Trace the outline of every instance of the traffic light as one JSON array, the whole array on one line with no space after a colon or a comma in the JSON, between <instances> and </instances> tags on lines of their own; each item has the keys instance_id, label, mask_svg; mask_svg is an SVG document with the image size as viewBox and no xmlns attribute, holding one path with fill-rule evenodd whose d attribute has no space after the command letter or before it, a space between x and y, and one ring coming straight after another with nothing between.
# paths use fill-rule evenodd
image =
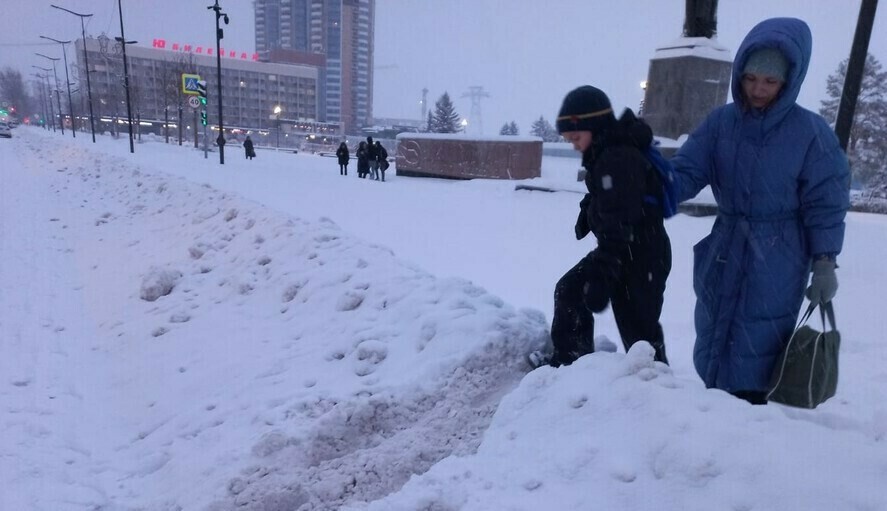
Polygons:
<instances>
[{"instance_id":1,"label":"traffic light","mask_svg":"<svg viewBox=\"0 0 887 511\"><path fill-rule=\"evenodd\" d=\"M207 124L207 114L206 110L201 110L200 114L201 120L201 124L204 126L208 125ZM204 97L204 101L205 103L205 99Z\"/></svg>"},{"instance_id":2,"label":"traffic light","mask_svg":"<svg viewBox=\"0 0 887 511\"><path fill-rule=\"evenodd\" d=\"M201 105L205 106L207 103L207 96L206 81L200 79L197 83L197 87L198 97L200 101Z\"/></svg>"}]
</instances>

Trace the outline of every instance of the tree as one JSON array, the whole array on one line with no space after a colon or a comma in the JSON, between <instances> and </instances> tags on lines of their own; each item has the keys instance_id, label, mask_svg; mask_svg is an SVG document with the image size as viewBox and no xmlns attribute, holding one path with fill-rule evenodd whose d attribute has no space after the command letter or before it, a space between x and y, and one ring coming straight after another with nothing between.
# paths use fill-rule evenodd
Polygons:
<instances>
[{"instance_id":1,"label":"tree","mask_svg":"<svg viewBox=\"0 0 887 511\"><path fill-rule=\"evenodd\" d=\"M519 129L515 122L511 121L510 123L505 123L500 130L500 135L516 136L519 135Z\"/></svg>"},{"instance_id":2,"label":"tree","mask_svg":"<svg viewBox=\"0 0 887 511\"><path fill-rule=\"evenodd\" d=\"M187 73L196 74L197 70L194 53L176 53L172 60L164 60L159 69L160 74L159 79L163 84L162 95L164 106L169 108L169 114L173 119L178 118L178 128L179 144L183 143L181 137L183 132L182 125L188 123L182 117L186 112L187 96L182 89L182 75Z\"/></svg>"},{"instance_id":3,"label":"tree","mask_svg":"<svg viewBox=\"0 0 887 511\"><path fill-rule=\"evenodd\" d=\"M428 131L436 133L456 133L462 130L459 124L460 115L456 113L455 108L446 91L437 101L435 104L434 114L430 114Z\"/></svg>"},{"instance_id":4,"label":"tree","mask_svg":"<svg viewBox=\"0 0 887 511\"><path fill-rule=\"evenodd\" d=\"M427 118L424 129L425 132L433 132L434 121L433 116L433 112L429 111L427 115Z\"/></svg>"},{"instance_id":5,"label":"tree","mask_svg":"<svg viewBox=\"0 0 887 511\"><path fill-rule=\"evenodd\" d=\"M870 53L866 59L862 81L848 141L848 157L854 177L864 183L871 184L875 181L884 182L887 178L887 137L887 72L882 71L882 64ZM849 59L840 62L837 71L827 78L827 99L823 100L819 112L828 122L834 123L836 119L841 97Z\"/></svg>"},{"instance_id":6,"label":"tree","mask_svg":"<svg viewBox=\"0 0 887 511\"><path fill-rule=\"evenodd\" d=\"M31 98L27 91L21 72L10 67L6 67L0 73L0 100L8 102L10 109L9 113L21 116L26 116L31 114Z\"/></svg>"},{"instance_id":7,"label":"tree","mask_svg":"<svg viewBox=\"0 0 887 511\"><path fill-rule=\"evenodd\" d=\"M534 122L531 127L530 134L542 138L544 142L556 142L561 139L560 135L556 130L542 115Z\"/></svg>"}]
</instances>

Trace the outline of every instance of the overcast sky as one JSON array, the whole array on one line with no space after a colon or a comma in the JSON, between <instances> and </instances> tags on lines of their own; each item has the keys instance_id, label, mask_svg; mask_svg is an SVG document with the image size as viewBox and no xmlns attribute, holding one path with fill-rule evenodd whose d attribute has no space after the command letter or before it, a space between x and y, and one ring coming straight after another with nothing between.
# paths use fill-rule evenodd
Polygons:
<instances>
[{"instance_id":1,"label":"overcast sky","mask_svg":"<svg viewBox=\"0 0 887 511\"><path fill-rule=\"evenodd\" d=\"M608 92L616 108L629 107L636 110L643 95L640 86L656 47L670 43L682 33L684 0L676 0L377 0L374 111L377 117L420 118L422 89L427 87L430 105L445 91L454 99L458 113L469 118L472 101L461 96L472 86L482 86L490 96L480 101L484 134L498 133L502 123L516 121L523 135L540 115L553 120L564 94L580 84L593 84ZM718 41L733 52L749 29L762 19L777 16L800 17L810 24L814 39L812 63L798 102L815 110L825 93L825 79L849 53L859 9L860 0L726 0L719 2ZM49 6L53 3L82 13L95 13L86 30L91 34L120 35L117 0L0 0L5 21L0 32L0 68L10 65L30 74L32 64L47 67L48 61L34 55L34 51L61 57L59 46L38 38L40 34L60 39L80 37L79 19ZM147 45L155 38L191 44L214 45L214 19L207 7L211 0L123 0L125 37ZM221 4L232 20L226 28L225 47L248 52L255 50L252 0L221 0ZM869 51L887 65L887 14L883 5L876 21Z\"/></svg>"}]
</instances>

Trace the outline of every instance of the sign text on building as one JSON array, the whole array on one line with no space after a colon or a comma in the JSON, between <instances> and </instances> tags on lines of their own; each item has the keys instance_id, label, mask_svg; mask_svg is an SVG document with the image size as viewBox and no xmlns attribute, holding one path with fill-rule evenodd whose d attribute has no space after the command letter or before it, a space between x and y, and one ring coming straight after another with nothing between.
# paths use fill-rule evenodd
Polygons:
<instances>
[{"instance_id":1,"label":"sign text on building","mask_svg":"<svg viewBox=\"0 0 887 511\"><path fill-rule=\"evenodd\" d=\"M154 38L152 44L152 48L163 49L169 49L173 51L178 51L210 56L215 55L215 48L211 46L200 46L188 44L182 44L175 42L168 46L166 39L160 39ZM241 51L220 48L219 55L228 58L236 58L242 60L248 60L259 61L258 53L249 54Z\"/></svg>"}]
</instances>

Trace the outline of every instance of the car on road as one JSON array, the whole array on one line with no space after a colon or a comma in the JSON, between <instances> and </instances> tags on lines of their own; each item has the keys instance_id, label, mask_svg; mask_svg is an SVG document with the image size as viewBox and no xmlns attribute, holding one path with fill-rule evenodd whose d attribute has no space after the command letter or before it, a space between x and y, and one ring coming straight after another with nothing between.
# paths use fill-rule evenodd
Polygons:
<instances>
[{"instance_id":1,"label":"car on road","mask_svg":"<svg viewBox=\"0 0 887 511\"><path fill-rule=\"evenodd\" d=\"M11 128L9 124L5 122L0 122L0 137L11 138L12 136Z\"/></svg>"}]
</instances>

